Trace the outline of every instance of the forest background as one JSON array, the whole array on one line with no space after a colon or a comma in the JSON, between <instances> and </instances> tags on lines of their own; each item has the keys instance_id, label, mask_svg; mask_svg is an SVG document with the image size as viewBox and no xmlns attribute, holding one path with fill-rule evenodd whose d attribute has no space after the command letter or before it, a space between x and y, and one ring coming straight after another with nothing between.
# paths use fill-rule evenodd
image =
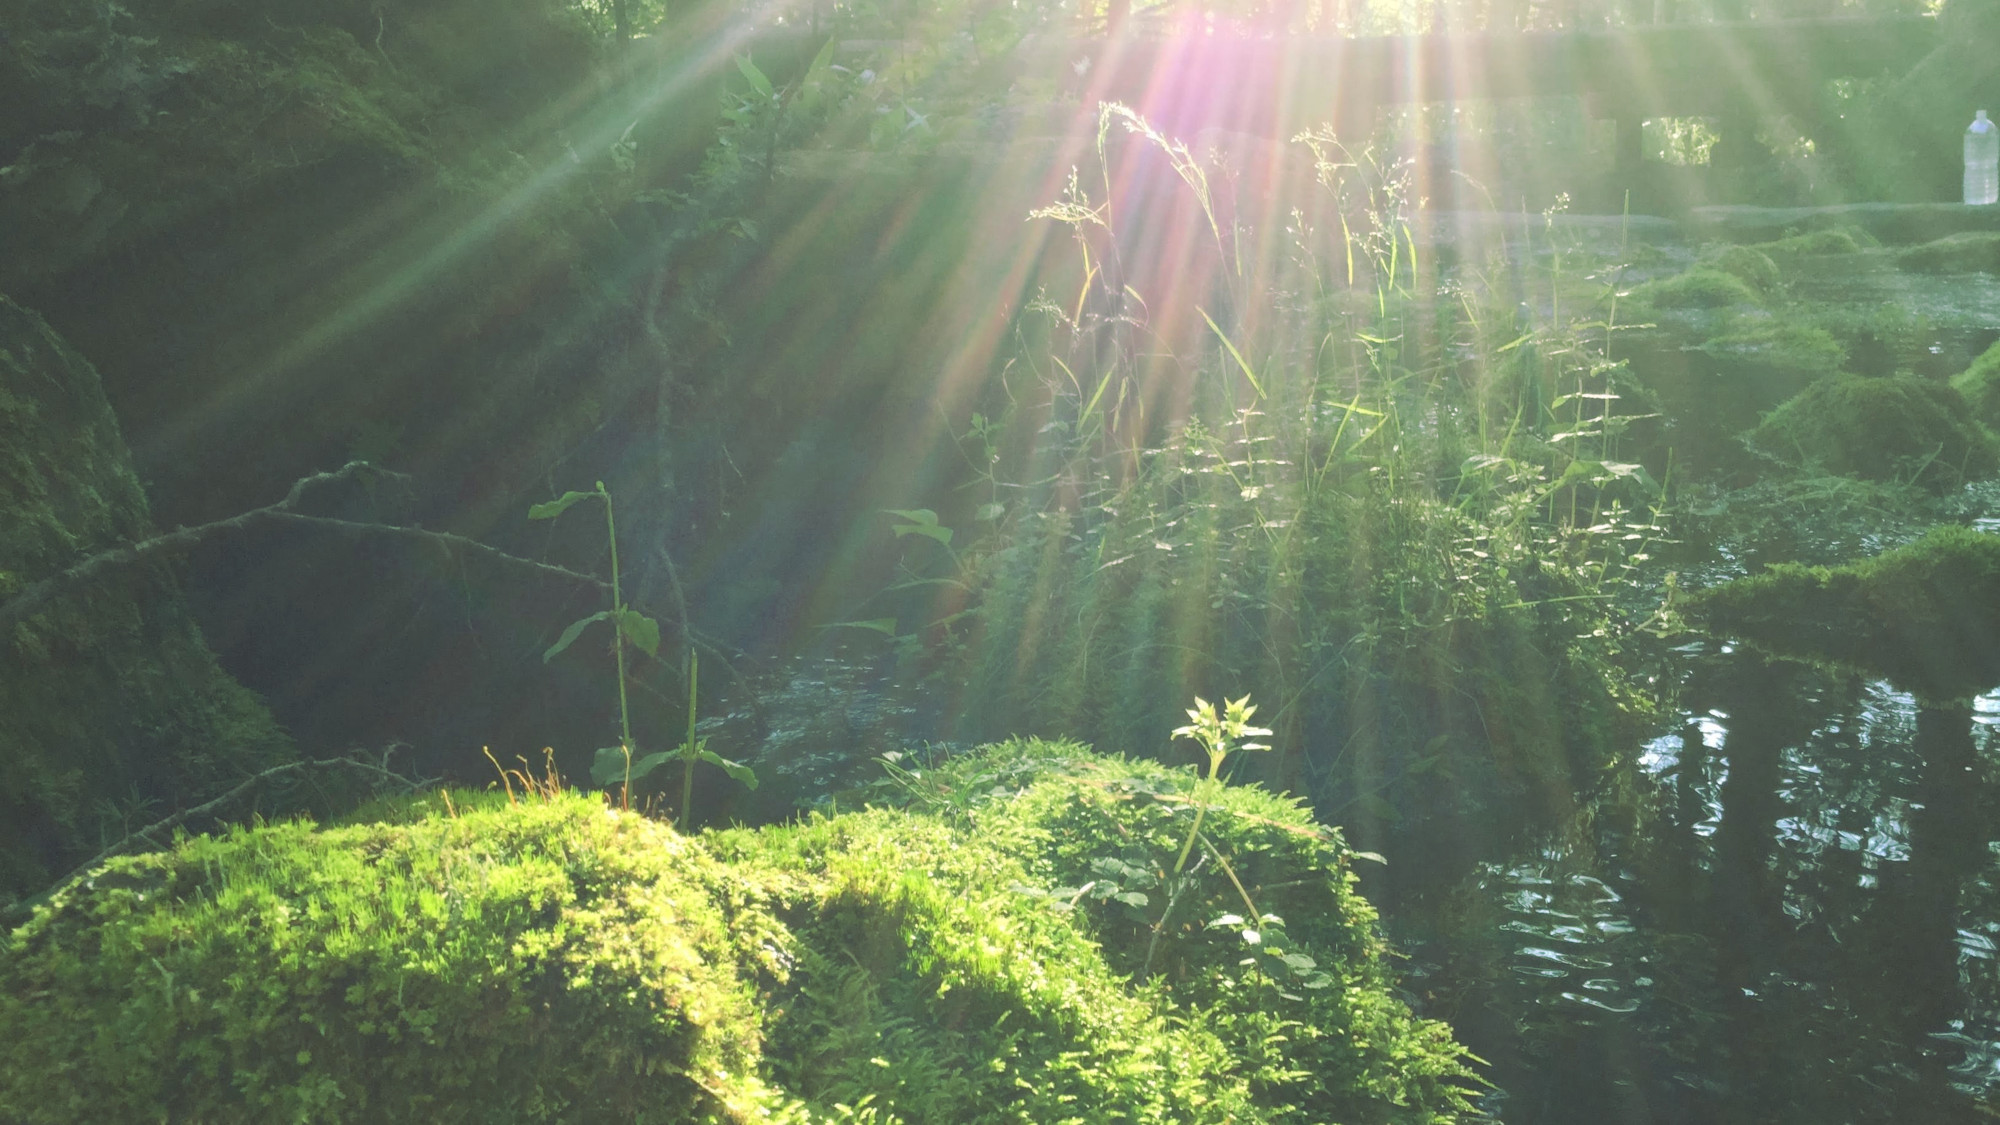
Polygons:
<instances>
[{"instance_id":1,"label":"forest background","mask_svg":"<svg viewBox=\"0 0 2000 1125\"><path fill-rule=\"evenodd\" d=\"M0 595L47 597L76 561L169 527L197 529L125 567L116 611L85 599L14 640L13 659L56 675L9 679L8 893L25 898L128 833L294 757L401 747L399 769L468 781L550 746L562 774L589 777L630 687L628 739L649 750L697 740L757 771L755 791L704 764L687 807L657 778L657 802L683 824L768 821L869 793L884 753L921 770L974 743L1031 732L1187 763L1168 738L1193 698L1256 696L1275 748L1235 774L1300 795L1366 854L1364 886L1413 955L1410 995L1490 1058L1509 1120L1606 1119L1638 1103L1655 1119L1972 1112L1984 1104L1979 964L1957 935L1984 894L1983 789L1969 789L1940 845L1840 883L1854 917L1807 935L1783 861L1783 761L1828 731L1914 726L1936 703L1894 672L1774 662L1688 624L1674 593L1790 562L1837 565L1992 516L1991 373L1944 391L1993 341L1894 306L1863 319L1812 307L1801 281L1857 263L1990 276L1990 227L1932 218L1934 268L1868 218L1681 247L1637 215L1567 217L1610 157L1583 104L1464 106L1452 129L1493 153L1476 181L1438 166L1439 112L1390 112L1373 135L1173 134L1089 98L1089 68L1022 69L1037 44L1104 32L1326 36L1621 28L1667 21L1909 15L1940 23L1938 52L1912 70L1825 81L1825 134L1766 122L1767 175L1734 201L1778 206L1947 199L1968 107L1995 92L1992 14L1976 3L1330 2L1282 5L452 3L23 2L0 42L0 288L98 371L116 428L94 416L47 458L97 466L121 428L133 468L13 497ZM624 601L662 626L649 656L587 643L544 661L568 623L604 607L615 542ZM533 504L601 482L619 506L615 539L526 516ZM1489 238L1436 233L1421 202L1446 187L1493 202ZM1655 167L1701 165L1713 140L1700 119L1659 120L1647 135ZM352 803L357 792L333 782L249 793L220 817ZM1908 777L1864 776L1906 845L1915 788L1951 786L1906 761ZM1861 988L1897 917L1922 917L1924 955ZM1718 713L1770 770L1694 762ZM13 399L14 450L48 424ZM1801 949L1856 947L1799 981ZM1874 815L1831 799L1835 837ZM16 308L11 340L44 340Z\"/></svg>"}]
</instances>

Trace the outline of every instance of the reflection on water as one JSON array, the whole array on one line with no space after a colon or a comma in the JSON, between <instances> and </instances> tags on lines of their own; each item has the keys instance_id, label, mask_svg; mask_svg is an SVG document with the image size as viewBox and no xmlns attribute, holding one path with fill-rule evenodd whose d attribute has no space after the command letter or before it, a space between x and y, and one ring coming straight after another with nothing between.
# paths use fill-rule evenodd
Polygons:
<instances>
[{"instance_id":1,"label":"reflection on water","mask_svg":"<svg viewBox=\"0 0 2000 1125\"><path fill-rule=\"evenodd\" d=\"M1418 942L1420 979L1475 1047L1493 1061L1498 1090L1485 1108L1510 1125L1561 1121L1942 1121L1991 1119L2000 1100L2000 847L1988 785L2000 747L2000 691L1975 700L1971 715L1977 752L1975 848L1953 861L1923 823L1927 802L1943 803L1915 750L1918 702L1880 683L1816 674L1760 698L1754 670L1725 661L1704 686L1697 672L1690 695L1731 703L1690 713L1640 749L1641 778L1660 826L1610 855L1579 839L1550 846L1527 862L1485 865L1457 909L1455 942L1486 926L1491 945ZM1958 889L1956 926L1936 933L1925 926L1925 890L1940 874ZM1959 970L1951 996L1925 996L1924 943L1937 941Z\"/></svg>"}]
</instances>

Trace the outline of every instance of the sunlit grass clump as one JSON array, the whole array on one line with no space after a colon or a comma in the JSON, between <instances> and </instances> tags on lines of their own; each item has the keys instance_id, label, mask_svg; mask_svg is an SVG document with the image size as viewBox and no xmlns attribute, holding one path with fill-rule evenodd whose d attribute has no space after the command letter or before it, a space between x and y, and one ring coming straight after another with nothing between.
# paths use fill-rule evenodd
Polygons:
<instances>
[{"instance_id":1,"label":"sunlit grass clump","mask_svg":"<svg viewBox=\"0 0 2000 1125\"><path fill-rule=\"evenodd\" d=\"M0 1119L15 1121L639 1121L1097 1122L1434 1121L1463 1105L1464 1056L1442 1025L1416 1019L1392 993L1368 906L1353 894L1343 847L1292 803L1246 788L1213 790L1198 861L1183 884L1160 886L1161 855L1186 834L1192 778L1160 766L1099 758L1078 747L1020 743L968 757L935 774L907 774L887 796L908 806L817 818L800 825L693 837L579 794L437 796L373 810L379 821L324 828L300 821L183 840L169 852L118 859L59 892L0 946ZM1218 923L1218 902L1255 895L1259 912ZM1151 972L1138 965L1147 942L1162 947Z\"/></svg>"}]
</instances>

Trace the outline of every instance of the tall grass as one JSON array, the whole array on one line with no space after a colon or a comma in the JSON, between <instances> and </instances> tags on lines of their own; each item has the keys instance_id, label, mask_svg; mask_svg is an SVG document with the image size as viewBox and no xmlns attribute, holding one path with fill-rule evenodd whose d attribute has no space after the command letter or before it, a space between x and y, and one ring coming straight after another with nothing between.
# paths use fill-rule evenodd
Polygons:
<instances>
[{"instance_id":1,"label":"tall grass","mask_svg":"<svg viewBox=\"0 0 2000 1125\"><path fill-rule=\"evenodd\" d=\"M1203 162L1120 106L1104 108L1098 150L1105 193L1135 149L1107 144L1116 129L1165 154L1215 243L1193 324L1162 323L1120 268L1116 202L1079 186L1038 216L1075 230L1082 283L1078 295L1044 294L991 403L965 435L989 501L982 533L919 582L948 578L956 595L927 634L931 674L961 690L958 728L973 739L1015 730L1073 734L1122 751L1161 752L1185 698L1252 691L1272 702L1275 753L1250 771L1314 800L1322 816L1347 824L1359 847L1417 857L1430 878L1461 870L1505 839L1567 822L1584 797L1615 781L1618 747L1648 706L1611 662L1648 621L1638 570L1663 535L1661 487L1639 462L1620 460L1626 431L1641 415L1613 352L1610 289L1564 275L1560 262L1528 267L1500 256L1461 262L1445 276L1419 247L1405 169L1368 152L1350 154L1326 133L1300 138L1314 164L1314 193L1290 210L1289 253L1280 267L1257 266L1242 251L1262 234L1216 206Z\"/></svg>"}]
</instances>

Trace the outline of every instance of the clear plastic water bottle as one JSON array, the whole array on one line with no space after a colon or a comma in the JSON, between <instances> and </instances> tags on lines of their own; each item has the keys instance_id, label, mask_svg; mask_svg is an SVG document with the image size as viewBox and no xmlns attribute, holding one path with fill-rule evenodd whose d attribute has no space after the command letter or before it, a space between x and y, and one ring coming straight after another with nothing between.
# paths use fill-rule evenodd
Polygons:
<instances>
[{"instance_id":1,"label":"clear plastic water bottle","mask_svg":"<svg viewBox=\"0 0 2000 1125\"><path fill-rule=\"evenodd\" d=\"M1988 118L1987 110L1979 110L1964 137L1964 203L1971 205L1986 205L2000 202L2000 127Z\"/></svg>"}]
</instances>

